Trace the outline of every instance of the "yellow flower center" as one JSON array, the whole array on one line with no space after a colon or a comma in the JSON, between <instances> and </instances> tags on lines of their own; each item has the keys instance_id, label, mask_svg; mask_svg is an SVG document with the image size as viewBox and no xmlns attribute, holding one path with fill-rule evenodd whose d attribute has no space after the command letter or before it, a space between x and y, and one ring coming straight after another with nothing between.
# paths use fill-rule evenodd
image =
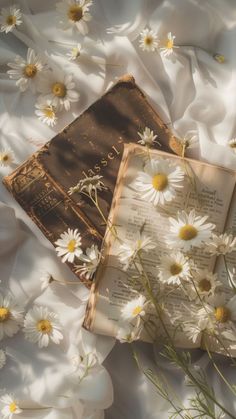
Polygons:
<instances>
[{"instance_id":1,"label":"yellow flower center","mask_svg":"<svg viewBox=\"0 0 236 419\"><path fill-rule=\"evenodd\" d=\"M9 318L10 314L10 310L8 308L4 307L0 307L0 322L4 322L5 321Z\"/></svg>"},{"instance_id":2,"label":"yellow flower center","mask_svg":"<svg viewBox=\"0 0 236 419\"><path fill-rule=\"evenodd\" d=\"M132 314L135 316L139 315L142 311L142 307L141 306L137 306L133 309Z\"/></svg>"},{"instance_id":3,"label":"yellow flower center","mask_svg":"<svg viewBox=\"0 0 236 419\"><path fill-rule=\"evenodd\" d=\"M179 233L179 238L186 241L191 240L196 237L198 233L197 229L193 226L189 224L187 224L180 228Z\"/></svg>"},{"instance_id":4,"label":"yellow flower center","mask_svg":"<svg viewBox=\"0 0 236 419\"><path fill-rule=\"evenodd\" d=\"M52 119L54 118L55 114L55 113L52 107L48 106L50 107L46 107L43 111L44 114L47 118Z\"/></svg>"},{"instance_id":5,"label":"yellow flower center","mask_svg":"<svg viewBox=\"0 0 236 419\"><path fill-rule=\"evenodd\" d=\"M37 329L38 331L43 333L44 334L49 334L52 330L52 326L50 321L48 320L42 320L38 321L37 325Z\"/></svg>"},{"instance_id":6,"label":"yellow flower center","mask_svg":"<svg viewBox=\"0 0 236 419\"><path fill-rule=\"evenodd\" d=\"M236 142L232 143L230 145L231 148L236 148Z\"/></svg>"},{"instance_id":7,"label":"yellow flower center","mask_svg":"<svg viewBox=\"0 0 236 419\"><path fill-rule=\"evenodd\" d=\"M220 307L216 307L215 312L215 317L218 322L223 323L227 322L230 318L230 314L231 314L229 309L228 308L223 306L218 306Z\"/></svg>"},{"instance_id":8,"label":"yellow flower center","mask_svg":"<svg viewBox=\"0 0 236 419\"><path fill-rule=\"evenodd\" d=\"M9 160L9 156L6 154L4 154L1 159L2 161L7 162Z\"/></svg>"},{"instance_id":9,"label":"yellow flower center","mask_svg":"<svg viewBox=\"0 0 236 419\"><path fill-rule=\"evenodd\" d=\"M35 76L37 73L37 69L36 65L32 64L27 64L24 69L24 73L26 77L31 78L35 77Z\"/></svg>"},{"instance_id":10,"label":"yellow flower center","mask_svg":"<svg viewBox=\"0 0 236 419\"><path fill-rule=\"evenodd\" d=\"M180 274L182 271L182 267L181 265L177 263L173 263L170 268L170 271L173 276L176 275Z\"/></svg>"},{"instance_id":11,"label":"yellow flower center","mask_svg":"<svg viewBox=\"0 0 236 419\"><path fill-rule=\"evenodd\" d=\"M155 190L156 189L158 191L162 191L167 187L168 183L168 178L165 174L159 173L155 175L152 180L152 184Z\"/></svg>"},{"instance_id":12,"label":"yellow flower center","mask_svg":"<svg viewBox=\"0 0 236 419\"><path fill-rule=\"evenodd\" d=\"M166 43L166 48L168 49L172 49L174 45L174 41L169 39L168 39Z\"/></svg>"},{"instance_id":13,"label":"yellow flower center","mask_svg":"<svg viewBox=\"0 0 236 419\"><path fill-rule=\"evenodd\" d=\"M145 41L144 41L146 45L151 45L153 42L153 38L150 36L146 36L145 39Z\"/></svg>"},{"instance_id":14,"label":"yellow flower center","mask_svg":"<svg viewBox=\"0 0 236 419\"><path fill-rule=\"evenodd\" d=\"M53 84L52 89L53 94L58 97L64 98L66 94L67 90L65 85L63 83L57 82Z\"/></svg>"},{"instance_id":15,"label":"yellow flower center","mask_svg":"<svg viewBox=\"0 0 236 419\"><path fill-rule=\"evenodd\" d=\"M211 282L207 279L205 278L201 280L198 285L199 290L203 292L204 291L206 291L207 292L211 290Z\"/></svg>"},{"instance_id":16,"label":"yellow flower center","mask_svg":"<svg viewBox=\"0 0 236 419\"><path fill-rule=\"evenodd\" d=\"M17 410L17 406L15 402L13 401L14 402L10 403L9 408L10 412L13 413Z\"/></svg>"},{"instance_id":17,"label":"yellow flower center","mask_svg":"<svg viewBox=\"0 0 236 419\"><path fill-rule=\"evenodd\" d=\"M6 20L7 25L10 25L11 26L16 24L16 16L12 15L9 15Z\"/></svg>"},{"instance_id":18,"label":"yellow flower center","mask_svg":"<svg viewBox=\"0 0 236 419\"><path fill-rule=\"evenodd\" d=\"M72 5L69 9L67 14L68 18L74 22L78 22L83 16L83 8L81 6L77 5Z\"/></svg>"},{"instance_id":19,"label":"yellow flower center","mask_svg":"<svg viewBox=\"0 0 236 419\"><path fill-rule=\"evenodd\" d=\"M68 251L70 252L74 252L76 247L76 241L77 240L73 239L71 240L70 240L67 246Z\"/></svg>"}]
</instances>

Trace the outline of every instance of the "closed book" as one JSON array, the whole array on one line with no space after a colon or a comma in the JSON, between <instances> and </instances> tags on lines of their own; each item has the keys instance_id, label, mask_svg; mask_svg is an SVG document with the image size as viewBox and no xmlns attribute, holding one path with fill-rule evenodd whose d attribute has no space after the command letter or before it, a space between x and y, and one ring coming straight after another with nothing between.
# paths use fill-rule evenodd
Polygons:
<instances>
[{"instance_id":1,"label":"closed book","mask_svg":"<svg viewBox=\"0 0 236 419\"><path fill-rule=\"evenodd\" d=\"M5 185L22 207L54 246L62 233L70 229L78 229L82 238L82 247L84 251L93 244L101 245L106 227L91 201L81 194L68 194L69 189L77 184L79 180L89 176L100 175L107 189L98 195L101 208L105 216L108 216L123 150L124 143L137 142L141 139L139 135L147 127L151 129L157 137L153 147L170 152L181 153L181 146L150 104L141 89L137 86L133 77L129 75L123 77L97 101L20 166L10 175L5 177L3 181ZM67 263L72 271L89 287L92 281L87 279L80 273L76 273L75 263Z\"/></svg>"}]
</instances>

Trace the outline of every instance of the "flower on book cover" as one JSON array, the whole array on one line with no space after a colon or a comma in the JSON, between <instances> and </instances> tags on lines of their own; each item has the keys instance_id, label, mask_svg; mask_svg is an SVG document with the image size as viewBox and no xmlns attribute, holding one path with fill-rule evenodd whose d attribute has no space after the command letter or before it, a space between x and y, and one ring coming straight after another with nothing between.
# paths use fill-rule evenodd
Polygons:
<instances>
[{"instance_id":1,"label":"flower on book cover","mask_svg":"<svg viewBox=\"0 0 236 419\"><path fill-rule=\"evenodd\" d=\"M156 32L153 30L148 29L146 28L140 32L140 36L139 45L140 47L143 51L154 52L158 49L159 43L158 37Z\"/></svg>"},{"instance_id":2,"label":"flower on book cover","mask_svg":"<svg viewBox=\"0 0 236 419\"><path fill-rule=\"evenodd\" d=\"M162 257L158 266L159 274L160 281L167 284L180 285L184 281L188 281L191 276L192 261L187 257L180 252L176 252L178 253L173 253L166 255Z\"/></svg>"},{"instance_id":3,"label":"flower on book cover","mask_svg":"<svg viewBox=\"0 0 236 419\"><path fill-rule=\"evenodd\" d=\"M83 35L86 35L89 31L88 27L87 22L91 21L92 17L89 11L90 7L92 6L93 2L92 0L64 0L56 4L56 7L59 13L59 24L62 29L65 30L72 28L75 29Z\"/></svg>"},{"instance_id":4,"label":"flower on book cover","mask_svg":"<svg viewBox=\"0 0 236 419\"><path fill-rule=\"evenodd\" d=\"M46 76L41 78L41 81L39 87L39 91L44 95L40 97L39 100L45 100L45 101L49 100L51 105L55 107L56 109L60 110L64 109L69 112L71 103L79 101L79 93L75 89L75 84L72 74L65 74L60 72L56 73L51 71L44 75Z\"/></svg>"},{"instance_id":5,"label":"flower on book cover","mask_svg":"<svg viewBox=\"0 0 236 419\"><path fill-rule=\"evenodd\" d=\"M228 141L228 145L235 154L236 152L236 138L234 138Z\"/></svg>"},{"instance_id":6,"label":"flower on book cover","mask_svg":"<svg viewBox=\"0 0 236 419\"><path fill-rule=\"evenodd\" d=\"M123 321L124 322L119 322L116 337L116 339L120 341L120 343L130 343L139 339L142 331L143 329L143 325L138 322L134 325L130 323Z\"/></svg>"},{"instance_id":7,"label":"flower on book cover","mask_svg":"<svg viewBox=\"0 0 236 419\"><path fill-rule=\"evenodd\" d=\"M8 63L8 66L12 69L7 71L10 78L16 80L16 85L20 90L21 92L25 92L29 88L34 94L36 91L40 91L41 81L42 74L46 72L48 75L48 68L46 64L45 60L40 54L36 54L33 49L29 48L27 52L26 60L19 56L15 57L15 63Z\"/></svg>"},{"instance_id":8,"label":"flower on book cover","mask_svg":"<svg viewBox=\"0 0 236 419\"><path fill-rule=\"evenodd\" d=\"M1 150L0 151L0 166L6 167L11 165L15 160L15 156L13 151L9 148L5 148Z\"/></svg>"},{"instance_id":9,"label":"flower on book cover","mask_svg":"<svg viewBox=\"0 0 236 419\"><path fill-rule=\"evenodd\" d=\"M18 26L22 24L22 15L20 10L17 6L13 5L8 8L2 8L0 12L0 32L3 32L8 33L14 30L16 26Z\"/></svg>"},{"instance_id":10,"label":"flower on book cover","mask_svg":"<svg viewBox=\"0 0 236 419\"><path fill-rule=\"evenodd\" d=\"M5 366L6 362L6 352L4 350L0 349L0 370Z\"/></svg>"},{"instance_id":11,"label":"flower on book cover","mask_svg":"<svg viewBox=\"0 0 236 419\"><path fill-rule=\"evenodd\" d=\"M42 97L39 97L38 101L36 102L35 107L36 108L35 113L38 117L39 120L43 123L47 124L47 125L52 127L56 125L58 119L56 115L56 109L54 105L52 104L51 100L46 99Z\"/></svg>"},{"instance_id":12,"label":"flower on book cover","mask_svg":"<svg viewBox=\"0 0 236 419\"><path fill-rule=\"evenodd\" d=\"M171 217L169 218L170 228L170 233L168 233L166 237L166 241L167 245L171 248L176 248L181 249L184 251L189 251L193 247L197 247L201 246L211 238L212 231L215 227L215 225L211 223L205 223L209 216L202 216L196 215L195 210L193 209L188 213L183 210L178 212L177 219Z\"/></svg>"},{"instance_id":13,"label":"flower on book cover","mask_svg":"<svg viewBox=\"0 0 236 419\"><path fill-rule=\"evenodd\" d=\"M145 165L143 171L139 171L136 179L133 183L133 187L137 192L140 198L151 203L155 206L159 204L164 204L173 200L176 196L176 190L182 188L184 184L182 184L184 177L184 173L180 167L172 164L168 159L161 159L163 158L155 159L151 158Z\"/></svg>"},{"instance_id":14,"label":"flower on book cover","mask_svg":"<svg viewBox=\"0 0 236 419\"><path fill-rule=\"evenodd\" d=\"M121 312L121 319L127 321L129 321L142 317L146 314L146 308L148 304L148 303L145 296L141 295L140 296L128 302L122 307Z\"/></svg>"},{"instance_id":15,"label":"flower on book cover","mask_svg":"<svg viewBox=\"0 0 236 419\"><path fill-rule=\"evenodd\" d=\"M134 261L138 253L142 251L147 252L150 250L152 250L156 247L156 243L154 243L153 239L142 232L137 232L135 236L132 241L130 241L124 242L119 245L117 256L118 254L119 259L123 266L123 270L124 268L125 272Z\"/></svg>"},{"instance_id":16,"label":"flower on book cover","mask_svg":"<svg viewBox=\"0 0 236 419\"><path fill-rule=\"evenodd\" d=\"M47 347L51 341L52 342L58 345L63 338L62 329L57 313L51 312L47 307L41 306L35 306L29 310L25 317L24 322L24 333L26 339L33 343L37 343L40 348Z\"/></svg>"},{"instance_id":17,"label":"flower on book cover","mask_svg":"<svg viewBox=\"0 0 236 419\"><path fill-rule=\"evenodd\" d=\"M70 188L68 192L69 196L75 193L79 193L84 192L90 195L94 192L95 194L97 191L101 191L107 189L103 182L102 181L103 176L97 175L95 175L91 177L86 177L80 180L75 186Z\"/></svg>"},{"instance_id":18,"label":"flower on book cover","mask_svg":"<svg viewBox=\"0 0 236 419\"><path fill-rule=\"evenodd\" d=\"M0 341L6 336L11 337L16 334L19 330L21 325L22 325L23 319L24 308L18 305L14 300L12 295L8 294L4 295L0 293Z\"/></svg>"},{"instance_id":19,"label":"flower on book cover","mask_svg":"<svg viewBox=\"0 0 236 419\"><path fill-rule=\"evenodd\" d=\"M138 132L139 137L142 138L137 142L148 147L152 147L154 143L158 143L158 141L155 141L158 136L157 133L155 136L154 133L150 128L146 127L145 128L143 131L144 132Z\"/></svg>"},{"instance_id":20,"label":"flower on book cover","mask_svg":"<svg viewBox=\"0 0 236 419\"><path fill-rule=\"evenodd\" d=\"M190 284L188 288L188 295L190 299L195 299L199 298L200 299L208 297L215 294L216 289L223 285L222 284L218 279L217 274L214 274L206 269L201 269L203 270L198 270L193 272L192 275L192 281Z\"/></svg>"},{"instance_id":21,"label":"flower on book cover","mask_svg":"<svg viewBox=\"0 0 236 419\"><path fill-rule=\"evenodd\" d=\"M16 415L22 413L22 409L19 407L19 403L14 397L12 394L5 394L0 397L0 403L2 406L1 410L1 414L3 419L12 419L14 415Z\"/></svg>"},{"instance_id":22,"label":"flower on book cover","mask_svg":"<svg viewBox=\"0 0 236 419\"><path fill-rule=\"evenodd\" d=\"M81 236L77 229L73 230L69 228L68 231L64 232L61 234L59 239L55 242L57 255L62 258L63 263L67 261L73 264L75 257L79 258L82 254L83 252L81 248Z\"/></svg>"},{"instance_id":23,"label":"flower on book cover","mask_svg":"<svg viewBox=\"0 0 236 419\"><path fill-rule=\"evenodd\" d=\"M161 42L160 50L163 56L168 57L173 54L175 48L180 48L174 44L176 36L174 34L173 36L171 32L168 32L167 36L165 40Z\"/></svg>"},{"instance_id":24,"label":"flower on book cover","mask_svg":"<svg viewBox=\"0 0 236 419\"><path fill-rule=\"evenodd\" d=\"M224 233L219 235L215 234L212 234L211 240L207 243L206 244L206 249L210 254L215 255L225 255L231 252L236 250L236 237L235 237L231 234Z\"/></svg>"},{"instance_id":25,"label":"flower on book cover","mask_svg":"<svg viewBox=\"0 0 236 419\"><path fill-rule=\"evenodd\" d=\"M91 279L93 276L100 262L101 258L101 254L97 246L93 244L91 247L86 249L86 254L82 254L79 258L82 262L85 262L81 265L75 265L76 271L74 272L79 273L82 275L87 279Z\"/></svg>"}]
</instances>

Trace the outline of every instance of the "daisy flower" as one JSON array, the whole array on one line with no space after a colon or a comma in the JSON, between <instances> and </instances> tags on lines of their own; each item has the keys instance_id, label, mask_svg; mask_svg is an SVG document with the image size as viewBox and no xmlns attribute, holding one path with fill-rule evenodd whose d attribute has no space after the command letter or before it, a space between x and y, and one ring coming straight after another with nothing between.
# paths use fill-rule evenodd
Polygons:
<instances>
[{"instance_id":1,"label":"daisy flower","mask_svg":"<svg viewBox=\"0 0 236 419\"><path fill-rule=\"evenodd\" d=\"M40 277L39 279L41 283L41 290L43 291L49 286L52 281L53 283L53 279L50 273L46 272L44 272Z\"/></svg>"},{"instance_id":2,"label":"daisy flower","mask_svg":"<svg viewBox=\"0 0 236 419\"><path fill-rule=\"evenodd\" d=\"M145 315L145 310L147 303L146 298L142 295L139 296L139 297L128 302L121 310L121 315L122 319L126 321L130 321L136 319L137 317L141 317Z\"/></svg>"},{"instance_id":3,"label":"daisy flower","mask_svg":"<svg viewBox=\"0 0 236 419\"><path fill-rule=\"evenodd\" d=\"M154 143L156 143L158 142L154 140L158 137L158 135L154 135L154 133L150 128L146 127L145 128L142 133L140 132L138 132L138 134L141 139L137 141L142 145L145 145L149 147L153 146Z\"/></svg>"},{"instance_id":4,"label":"daisy flower","mask_svg":"<svg viewBox=\"0 0 236 419\"><path fill-rule=\"evenodd\" d=\"M43 98L39 98L38 102L36 102L35 107L36 108L35 113L38 117L41 122L46 124L49 126L53 127L57 123L57 119L55 106L53 106L50 100L44 100Z\"/></svg>"},{"instance_id":5,"label":"daisy flower","mask_svg":"<svg viewBox=\"0 0 236 419\"><path fill-rule=\"evenodd\" d=\"M59 110L65 109L67 112L70 108L70 103L79 101L79 94L75 89L75 83L73 82L73 78L71 74L68 75L60 74L57 75L52 72L48 72L47 77L42 77L40 85L40 92L46 96L39 99L49 101L51 105Z\"/></svg>"},{"instance_id":6,"label":"daisy flower","mask_svg":"<svg viewBox=\"0 0 236 419\"><path fill-rule=\"evenodd\" d=\"M160 48L161 51L164 56L168 57L172 54L173 54L175 48L179 48L178 47L174 45L174 41L176 37L170 32L167 35L167 36L166 40L162 42L162 46Z\"/></svg>"},{"instance_id":7,"label":"daisy flower","mask_svg":"<svg viewBox=\"0 0 236 419\"><path fill-rule=\"evenodd\" d=\"M7 148L8 149L4 149L0 150L0 166L6 167L11 165L15 160L14 152L11 149Z\"/></svg>"},{"instance_id":8,"label":"daisy flower","mask_svg":"<svg viewBox=\"0 0 236 419\"><path fill-rule=\"evenodd\" d=\"M62 327L58 318L57 314L49 311L47 307L39 306L35 306L30 310L29 310L25 317L24 324L24 328L25 338L31 342L38 344L39 348L47 347L51 341L52 342L58 345L63 338Z\"/></svg>"},{"instance_id":9,"label":"daisy flower","mask_svg":"<svg viewBox=\"0 0 236 419\"><path fill-rule=\"evenodd\" d=\"M117 331L116 338L116 339L120 341L120 343L130 343L134 341L139 339L142 331L142 325L136 325L134 326L125 322L121 323L120 323Z\"/></svg>"},{"instance_id":10,"label":"daisy flower","mask_svg":"<svg viewBox=\"0 0 236 419\"><path fill-rule=\"evenodd\" d=\"M68 192L69 195L72 195L74 193L78 193L85 192L91 195L93 191L95 194L97 191L101 191L106 189L105 185L104 184L101 180L103 177L99 175L95 175L95 176L85 178L80 180L75 186L70 188Z\"/></svg>"},{"instance_id":11,"label":"daisy flower","mask_svg":"<svg viewBox=\"0 0 236 419\"><path fill-rule=\"evenodd\" d=\"M211 223L205 223L209 216L197 216L194 209L188 214L183 210L178 212L177 219L171 217L169 218L170 226L170 233L167 235L166 240L167 244L172 248L176 248L183 249L183 251L188 251L194 246L199 247L209 239L215 226Z\"/></svg>"},{"instance_id":12,"label":"daisy flower","mask_svg":"<svg viewBox=\"0 0 236 419\"><path fill-rule=\"evenodd\" d=\"M191 285L190 297L193 298L197 298L199 295L201 298L208 297L214 294L216 289L217 288L222 285L221 282L217 280L217 274L214 274L206 269L202 269L204 270L199 270L193 273L193 282Z\"/></svg>"},{"instance_id":13,"label":"daisy flower","mask_svg":"<svg viewBox=\"0 0 236 419\"><path fill-rule=\"evenodd\" d=\"M76 273L79 273L83 275L87 280L92 278L100 262L101 256L101 254L97 246L93 244L91 247L86 249L86 254L84 254L80 256L80 260L84 262L82 266L78 265L76 265Z\"/></svg>"},{"instance_id":14,"label":"daisy flower","mask_svg":"<svg viewBox=\"0 0 236 419\"><path fill-rule=\"evenodd\" d=\"M232 150L235 154L236 152L236 138L234 138L228 141L228 145Z\"/></svg>"},{"instance_id":15,"label":"daisy flower","mask_svg":"<svg viewBox=\"0 0 236 419\"><path fill-rule=\"evenodd\" d=\"M79 258L82 254L83 253L81 247L81 236L77 229L73 230L69 228L67 232L63 232L60 236L60 238L55 242L57 255L62 258L63 263L67 261L73 264L75 257Z\"/></svg>"},{"instance_id":16,"label":"daisy flower","mask_svg":"<svg viewBox=\"0 0 236 419\"><path fill-rule=\"evenodd\" d=\"M147 236L143 233L138 232L134 238L135 239L131 242L124 242L119 246L118 255L119 259L123 266L123 270L127 270L134 260L138 252L143 251L147 252L153 249L157 246L156 245L151 238Z\"/></svg>"},{"instance_id":17,"label":"daisy flower","mask_svg":"<svg viewBox=\"0 0 236 419\"><path fill-rule=\"evenodd\" d=\"M19 8L18 7L14 5L15 6L11 6L8 8L2 8L0 14L0 32L4 32L7 33L13 31L14 28L22 23L22 15Z\"/></svg>"},{"instance_id":18,"label":"daisy flower","mask_svg":"<svg viewBox=\"0 0 236 419\"><path fill-rule=\"evenodd\" d=\"M89 0L65 0L56 4L57 9L60 15L59 18L59 24L62 29L66 30L70 28L77 29L82 35L86 35L89 31L88 27L87 22L91 21L92 17L89 10L93 3L93 1Z\"/></svg>"},{"instance_id":19,"label":"daisy flower","mask_svg":"<svg viewBox=\"0 0 236 419\"><path fill-rule=\"evenodd\" d=\"M143 51L154 52L158 49L159 44L159 40L158 39L157 34L155 31L147 29L144 29L140 34L139 46Z\"/></svg>"},{"instance_id":20,"label":"daisy flower","mask_svg":"<svg viewBox=\"0 0 236 419\"><path fill-rule=\"evenodd\" d=\"M150 159L144 167L143 171L138 173L136 180L132 183L134 187L140 196L140 198L151 203L155 206L159 204L163 204L167 201L170 202L175 198L176 194L176 189L182 188L184 186L179 184L184 180L184 173L180 167L172 165L168 160L160 159Z\"/></svg>"},{"instance_id":21,"label":"daisy flower","mask_svg":"<svg viewBox=\"0 0 236 419\"><path fill-rule=\"evenodd\" d=\"M222 54L217 53L213 55L213 57L217 62L221 64L225 63L225 56Z\"/></svg>"},{"instance_id":22,"label":"daisy flower","mask_svg":"<svg viewBox=\"0 0 236 419\"><path fill-rule=\"evenodd\" d=\"M12 419L13 416L21 413L22 411L23 410L19 407L18 403L19 402L14 399L12 394L6 394L0 397L0 403L3 404L3 408L2 406L1 412L3 419Z\"/></svg>"},{"instance_id":23,"label":"daisy flower","mask_svg":"<svg viewBox=\"0 0 236 419\"><path fill-rule=\"evenodd\" d=\"M168 255L162 257L159 265L158 266L159 273L159 277L162 282L167 284L180 285L184 281L188 280L191 276L191 263L188 258L187 259L182 253L179 252Z\"/></svg>"},{"instance_id":24,"label":"daisy flower","mask_svg":"<svg viewBox=\"0 0 236 419\"><path fill-rule=\"evenodd\" d=\"M185 150L190 149L197 147L199 143L198 136L197 134L192 134L194 133L189 132L186 136L182 138L178 138L179 143L180 143Z\"/></svg>"},{"instance_id":25,"label":"daisy flower","mask_svg":"<svg viewBox=\"0 0 236 419\"><path fill-rule=\"evenodd\" d=\"M10 79L16 80L16 84L22 92L26 91L29 87L34 94L38 90L40 82L40 77L43 72L48 69L46 65L45 61L40 54L36 54L33 49L29 48L27 54L26 60L19 56L16 56L14 63L8 63L8 66L12 69L7 71L9 75Z\"/></svg>"},{"instance_id":26,"label":"daisy flower","mask_svg":"<svg viewBox=\"0 0 236 419\"><path fill-rule=\"evenodd\" d=\"M235 237L231 234L224 233L219 235L213 234L212 233L211 241L206 244L207 248L207 251L213 255L225 255L232 252L232 251L236 250L236 237Z\"/></svg>"},{"instance_id":27,"label":"daisy flower","mask_svg":"<svg viewBox=\"0 0 236 419\"><path fill-rule=\"evenodd\" d=\"M6 363L6 355L5 350L4 352L1 348L0 350L0 369L2 369Z\"/></svg>"},{"instance_id":28,"label":"daisy flower","mask_svg":"<svg viewBox=\"0 0 236 419\"><path fill-rule=\"evenodd\" d=\"M70 61L74 61L78 60L81 55L82 51L82 47L80 43L79 43L71 49L66 55L67 55Z\"/></svg>"},{"instance_id":29,"label":"daisy flower","mask_svg":"<svg viewBox=\"0 0 236 419\"><path fill-rule=\"evenodd\" d=\"M23 313L24 309L16 304L13 300L12 296L10 294L4 295L0 293L0 341L5 336L11 337L17 333L23 320Z\"/></svg>"}]
</instances>

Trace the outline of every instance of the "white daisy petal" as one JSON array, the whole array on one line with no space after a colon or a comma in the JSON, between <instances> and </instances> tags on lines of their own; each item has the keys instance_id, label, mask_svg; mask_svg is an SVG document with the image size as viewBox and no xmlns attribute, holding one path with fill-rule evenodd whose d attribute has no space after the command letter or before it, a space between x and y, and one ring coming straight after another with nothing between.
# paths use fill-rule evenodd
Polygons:
<instances>
[{"instance_id":1,"label":"white daisy petal","mask_svg":"<svg viewBox=\"0 0 236 419\"><path fill-rule=\"evenodd\" d=\"M21 25L22 23L22 15L19 8L16 7L18 6L12 6L8 8L2 8L0 12L0 32L3 32L8 33L14 30L15 27Z\"/></svg>"},{"instance_id":2,"label":"white daisy petal","mask_svg":"<svg viewBox=\"0 0 236 419\"><path fill-rule=\"evenodd\" d=\"M93 2L89 0L85 1L79 0L64 0L56 4L57 9L59 14L58 18L59 26L64 30L71 28L76 30L83 35L85 35L90 31L86 22L88 22L93 18L89 12L90 7L92 6Z\"/></svg>"},{"instance_id":3,"label":"white daisy petal","mask_svg":"<svg viewBox=\"0 0 236 419\"><path fill-rule=\"evenodd\" d=\"M73 263L75 258L81 256L83 252L82 253L81 244L81 236L77 229L75 230L68 229L68 231L61 234L60 238L55 242L57 255L60 257L63 256L62 261L63 263L67 261L71 263Z\"/></svg>"},{"instance_id":4,"label":"white daisy petal","mask_svg":"<svg viewBox=\"0 0 236 419\"><path fill-rule=\"evenodd\" d=\"M147 29L144 29L140 34L139 46L143 51L154 52L158 49L159 44L159 40L158 39L157 34L155 31Z\"/></svg>"},{"instance_id":5,"label":"white daisy petal","mask_svg":"<svg viewBox=\"0 0 236 419\"><path fill-rule=\"evenodd\" d=\"M23 311L24 311L23 307L18 306L14 301L12 296L9 294L5 296L4 297L1 293L0 296L1 294L0 313L0 340L5 336L11 337L18 332L22 323L23 319Z\"/></svg>"},{"instance_id":6,"label":"white daisy petal","mask_svg":"<svg viewBox=\"0 0 236 419\"><path fill-rule=\"evenodd\" d=\"M20 414L22 411L22 410L19 406L18 401L16 401L12 394L4 394L4 395L0 397L0 402L2 406L3 406L1 410L2 418L5 419L12 419L14 415Z\"/></svg>"}]
</instances>

